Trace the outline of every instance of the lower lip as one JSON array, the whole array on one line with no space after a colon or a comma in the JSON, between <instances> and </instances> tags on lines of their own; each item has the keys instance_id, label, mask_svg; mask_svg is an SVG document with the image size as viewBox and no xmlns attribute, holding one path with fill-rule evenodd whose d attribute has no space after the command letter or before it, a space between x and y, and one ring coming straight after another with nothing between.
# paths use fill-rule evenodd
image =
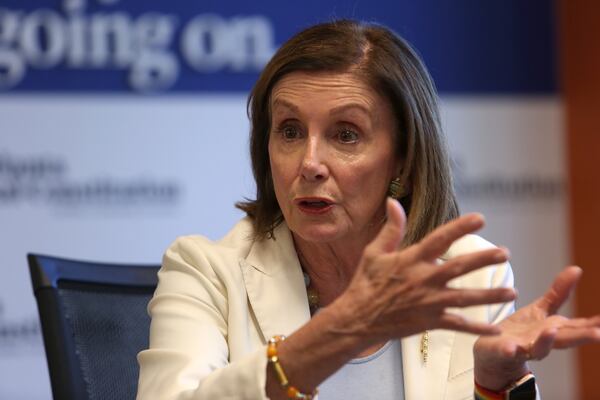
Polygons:
<instances>
[{"instance_id":1,"label":"lower lip","mask_svg":"<svg viewBox=\"0 0 600 400\"><path fill-rule=\"evenodd\" d=\"M324 207L317 208L313 207L308 207L301 204L298 204L298 209L304 213L314 215L321 215L327 213L333 208L333 204L330 204Z\"/></svg>"}]
</instances>

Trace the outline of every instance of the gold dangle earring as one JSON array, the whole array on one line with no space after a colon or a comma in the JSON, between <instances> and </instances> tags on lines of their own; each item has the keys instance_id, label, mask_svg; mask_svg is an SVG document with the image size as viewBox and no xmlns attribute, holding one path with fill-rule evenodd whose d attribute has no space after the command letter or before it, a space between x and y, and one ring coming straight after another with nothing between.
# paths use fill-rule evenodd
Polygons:
<instances>
[{"instance_id":1,"label":"gold dangle earring","mask_svg":"<svg viewBox=\"0 0 600 400\"><path fill-rule=\"evenodd\" d=\"M400 178L395 178L390 182L388 190L388 196L393 198L397 200L404 196L404 192Z\"/></svg>"}]
</instances>

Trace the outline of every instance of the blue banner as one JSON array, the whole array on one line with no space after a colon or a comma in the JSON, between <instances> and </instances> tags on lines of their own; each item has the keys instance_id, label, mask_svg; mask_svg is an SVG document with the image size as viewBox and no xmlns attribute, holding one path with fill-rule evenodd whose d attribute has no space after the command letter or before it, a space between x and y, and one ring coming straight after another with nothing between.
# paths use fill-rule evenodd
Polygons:
<instances>
[{"instance_id":1,"label":"blue banner","mask_svg":"<svg viewBox=\"0 0 600 400\"><path fill-rule=\"evenodd\" d=\"M300 2L265 1L258 2L123 0L3 0L0 6L0 93L27 92L247 92L276 48L294 33L311 24L336 18L351 18L384 23L409 40L423 56L441 93L507 93L540 94L557 92L554 2L545 0L492 0L488 1L460 0L451 1L427 0L409 2L376 0L344 2L329 0L304 0Z\"/></svg>"}]
</instances>

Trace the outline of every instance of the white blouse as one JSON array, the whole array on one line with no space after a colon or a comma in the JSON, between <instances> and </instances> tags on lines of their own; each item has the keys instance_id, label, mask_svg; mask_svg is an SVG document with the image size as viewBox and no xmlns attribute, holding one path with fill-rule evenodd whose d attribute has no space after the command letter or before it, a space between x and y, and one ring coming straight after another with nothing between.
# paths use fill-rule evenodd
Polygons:
<instances>
[{"instance_id":1,"label":"white blouse","mask_svg":"<svg viewBox=\"0 0 600 400\"><path fill-rule=\"evenodd\" d=\"M376 352L368 356L351 360L319 386L319 400L374 399L383 400L404 400L404 388L402 366L401 341L396 340L388 342Z\"/></svg>"}]
</instances>

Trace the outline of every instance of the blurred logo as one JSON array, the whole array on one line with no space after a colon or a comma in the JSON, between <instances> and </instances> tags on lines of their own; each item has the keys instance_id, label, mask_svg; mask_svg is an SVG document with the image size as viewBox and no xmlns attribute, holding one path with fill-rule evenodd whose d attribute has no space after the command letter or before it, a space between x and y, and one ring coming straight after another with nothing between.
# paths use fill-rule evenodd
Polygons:
<instances>
[{"instance_id":1,"label":"blurred logo","mask_svg":"<svg viewBox=\"0 0 600 400\"><path fill-rule=\"evenodd\" d=\"M0 205L21 204L29 202L40 202L70 210L74 207L82 207L121 208L131 206L160 206L171 205L179 200L181 189L179 184L171 180L162 180L151 177L139 177L127 179L107 176L94 178L76 179L69 177L67 163L63 158L47 155L34 155L27 157L14 157L7 153L0 152Z\"/></svg>"},{"instance_id":2,"label":"blurred logo","mask_svg":"<svg viewBox=\"0 0 600 400\"><path fill-rule=\"evenodd\" d=\"M4 316L4 305L0 300L0 348L3 352L14 351L16 347L21 344L26 346L20 346L20 348L27 349L31 349L30 344L39 344L40 328L37 316L34 316L23 318L16 320L7 320Z\"/></svg>"},{"instance_id":3,"label":"blurred logo","mask_svg":"<svg viewBox=\"0 0 600 400\"><path fill-rule=\"evenodd\" d=\"M515 176L511 176L506 174L484 175L467 174L464 161L459 159L453 159L453 168L455 188L458 198L466 200L484 200L489 201L500 200L524 201L533 200L551 200L562 199L565 190L563 181L560 177L552 176L542 176L537 174L525 173Z\"/></svg>"},{"instance_id":4,"label":"blurred logo","mask_svg":"<svg viewBox=\"0 0 600 400\"><path fill-rule=\"evenodd\" d=\"M0 8L0 90L15 88L26 80L30 68L34 70L71 72L82 71L126 72L129 87L138 91L157 91L169 89L177 82L182 66L202 74L225 70L231 73L258 73L274 53L274 31L272 23L264 16L236 16L227 18L216 14L199 14L192 17L154 12L147 12L137 15L115 5L116 0L97 0L93 11L89 11L86 0L64 0L61 10L42 8L31 10ZM89 79L79 76L80 80L77 85L84 87L94 84ZM53 84L39 80L37 90ZM74 79L72 75L64 75L65 86Z\"/></svg>"}]
</instances>

